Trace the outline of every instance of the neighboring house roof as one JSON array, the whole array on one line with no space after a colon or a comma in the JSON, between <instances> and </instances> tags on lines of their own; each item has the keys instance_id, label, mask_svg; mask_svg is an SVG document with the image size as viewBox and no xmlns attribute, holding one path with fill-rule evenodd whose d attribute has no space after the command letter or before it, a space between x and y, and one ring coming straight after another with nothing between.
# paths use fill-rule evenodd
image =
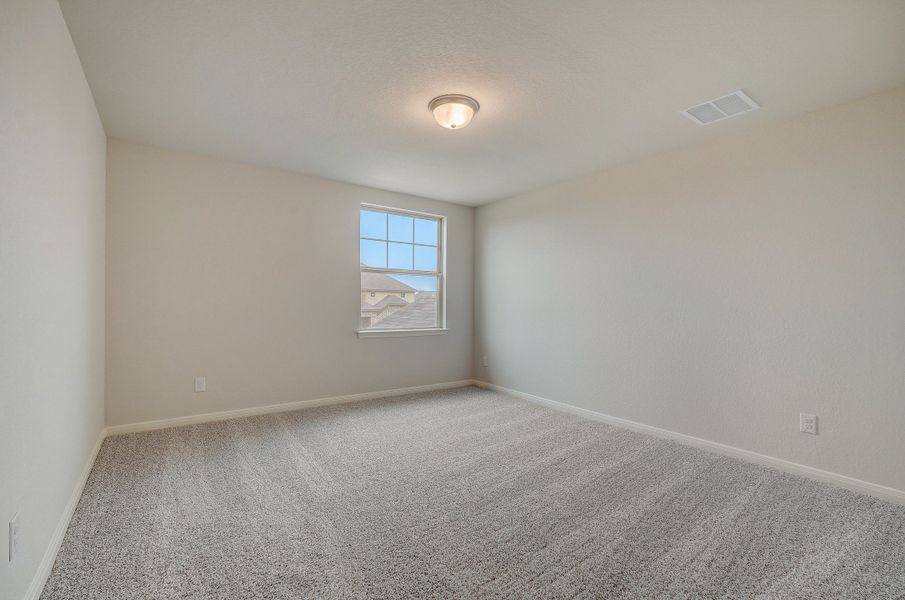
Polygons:
<instances>
[{"instance_id":1,"label":"neighboring house roof","mask_svg":"<svg viewBox=\"0 0 905 600\"><path fill-rule=\"evenodd\" d=\"M365 272L361 272L361 291L368 291L399 292L415 292L416 289L392 277L382 273Z\"/></svg>"},{"instance_id":2,"label":"neighboring house roof","mask_svg":"<svg viewBox=\"0 0 905 600\"><path fill-rule=\"evenodd\" d=\"M413 302L397 309L391 314L379 321L378 327L382 329L428 328L437 326L437 292L418 292Z\"/></svg>"},{"instance_id":3,"label":"neighboring house roof","mask_svg":"<svg viewBox=\"0 0 905 600\"><path fill-rule=\"evenodd\" d=\"M410 304L406 301L396 296L386 296L378 302L372 305L362 301L361 306L361 312L381 312L386 306L402 306Z\"/></svg>"}]
</instances>

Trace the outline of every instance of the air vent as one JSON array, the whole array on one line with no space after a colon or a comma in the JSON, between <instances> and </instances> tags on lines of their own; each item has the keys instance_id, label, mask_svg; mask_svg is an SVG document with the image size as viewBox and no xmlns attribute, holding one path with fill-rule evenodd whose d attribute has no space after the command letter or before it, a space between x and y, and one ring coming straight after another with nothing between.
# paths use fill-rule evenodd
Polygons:
<instances>
[{"instance_id":1,"label":"air vent","mask_svg":"<svg viewBox=\"0 0 905 600\"><path fill-rule=\"evenodd\" d=\"M761 107L742 91L739 90L730 94L692 107L680 112L698 125L707 125L752 111Z\"/></svg>"}]
</instances>

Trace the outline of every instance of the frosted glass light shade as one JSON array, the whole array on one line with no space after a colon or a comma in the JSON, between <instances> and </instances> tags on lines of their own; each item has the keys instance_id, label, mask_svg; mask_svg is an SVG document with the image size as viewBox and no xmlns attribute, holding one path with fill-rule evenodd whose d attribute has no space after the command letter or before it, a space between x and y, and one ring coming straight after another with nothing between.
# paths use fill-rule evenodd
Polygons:
<instances>
[{"instance_id":1,"label":"frosted glass light shade","mask_svg":"<svg viewBox=\"0 0 905 600\"><path fill-rule=\"evenodd\" d=\"M447 129L460 129L466 127L479 109L479 105L477 101L467 96L451 94L434 98L429 104L429 108L438 124Z\"/></svg>"}]
</instances>

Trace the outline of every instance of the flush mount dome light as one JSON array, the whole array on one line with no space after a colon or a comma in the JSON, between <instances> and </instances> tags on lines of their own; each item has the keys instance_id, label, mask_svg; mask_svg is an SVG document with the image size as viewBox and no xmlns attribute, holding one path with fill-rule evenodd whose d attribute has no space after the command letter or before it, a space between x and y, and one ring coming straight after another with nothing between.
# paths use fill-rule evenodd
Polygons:
<instances>
[{"instance_id":1,"label":"flush mount dome light","mask_svg":"<svg viewBox=\"0 0 905 600\"><path fill-rule=\"evenodd\" d=\"M447 129L461 129L467 126L480 108L476 100L467 96L455 94L449 94L436 97L430 101L429 108L438 124Z\"/></svg>"}]
</instances>

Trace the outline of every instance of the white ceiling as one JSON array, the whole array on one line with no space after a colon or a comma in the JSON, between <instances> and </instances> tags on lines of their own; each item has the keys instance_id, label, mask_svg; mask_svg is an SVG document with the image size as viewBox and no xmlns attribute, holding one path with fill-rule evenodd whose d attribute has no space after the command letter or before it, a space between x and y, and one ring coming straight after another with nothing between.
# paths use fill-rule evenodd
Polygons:
<instances>
[{"instance_id":1,"label":"white ceiling","mask_svg":"<svg viewBox=\"0 0 905 600\"><path fill-rule=\"evenodd\" d=\"M112 137L304 172L359 184L468 204L481 204L606 166L887 89L905 82L905 0L590 0L586 1L386 0L60 0L108 135ZM741 88L763 106L762 110L702 129L677 111ZM454 132L435 125L427 101L442 93L465 93L478 99L482 108L469 128Z\"/></svg>"}]
</instances>

